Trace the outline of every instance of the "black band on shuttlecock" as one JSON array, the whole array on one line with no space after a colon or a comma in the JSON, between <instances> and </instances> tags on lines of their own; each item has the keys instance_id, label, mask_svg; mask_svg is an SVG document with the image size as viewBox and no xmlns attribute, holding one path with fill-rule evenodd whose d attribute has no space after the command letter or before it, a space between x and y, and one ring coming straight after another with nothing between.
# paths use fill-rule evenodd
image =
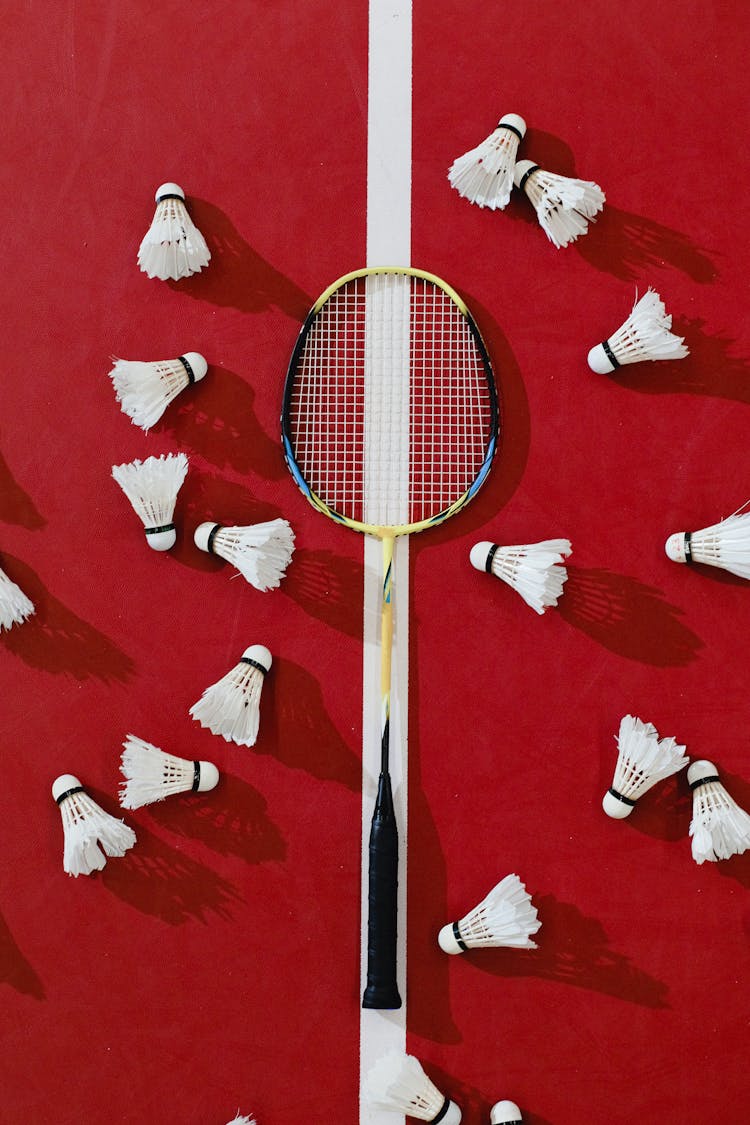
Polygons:
<instances>
[{"instance_id":1,"label":"black band on shuttlecock","mask_svg":"<svg viewBox=\"0 0 750 1125\"><path fill-rule=\"evenodd\" d=\"M685 563L692 563L693 561L692 547L691 543L692 537L692 532L683 532L684 542Z\"/></svg>"},{"instance_id":2,"label":"black band on shuttlecock","mask_svg":"<svg viewBox=\"0 0 750 1125\"><path fill-rule=\"evenodd\" d=\"M147 536L161 533L166 531L175 530L175 523L170 523L168 524L144 529Z\"/></svg>"},{"instance_id":3,"label":"black band on shuttlecock","mask_svg":"<svg viewBox=\"0 0 750 1125\"><path fill-rule=\"evenodd\" d=\"M178 360L183 366L186 372L188 378L189 384L194 384L196 380L195 374L192 367L185 357L186 356L179 356Z\"/></svg>"},{"instance_id":4,"label":"black band on shuttlecock","mask_svg":"<svg viewBox=\"0 0 750 1125\"><path fill-rule=\"evenodd\" d=\"M260 671L264 676L267 672L267 669L259 662L247 657L242 657L240 660L241 663L244 663Z\"/></svg>"},{"instance_id":5,"label":"black band on shuttlecock","mask_svg":"<svg viewBox=\"0 0 750 1125\"><path fill-rule=\"evenodd\" d=\"M201 773L200 762L196 760L193 763L193 780L191 790L193 792L197 792L199 788Z\"/></svg>"},{"instance_id":6,"label":"black band on shuttlecock","mask_svg":"<svg viewBox=\"0 0 750 1125\"><path fill-rule=\"evenodd\" d=\"M216 536L221 529L221 525L217 523L213 527L208 537L207 542L207 546L206 548L208 553L213 553L213 543Z\"/></svg>"},{"instance_id":7,"label":"black band on shuttlecock","mask_svg":"<svg viewBox=\"0 0 750 1125\"><path fill-rule=\"evenodd\" d=\"M499 548L499 544L493 544L488 552L485 564L485 571L488 573L492 573L492 565L495 555Z\"/></svg>"},{"instance_id":8,"label":"black band on shuttlecock","mask_svg":"<svg viewBox=\"0 0 750 1125\"><path fill-rule=\"evenodd\" d=\"M83 786L79 785L80 786L72 787L65 791L56 798L56 802L58 806L69 797L77 793L85 791Z\"/></svg>"},{"instance_id":9,"label":"black band on shuttlecock","mask_svg":"<svg viewBox=\"0 0 750 1125\"><path fill-rule=\"evenodd\" d=\"M513 133L518 137L519 141L523 141L524 135L516 127L510 124L500 121L498 124L497 128L501 128L509 130Z\"/></svg>"},{"instance_id":10,"label":"black band on shuttlecock","mask_svg":"<svg viewBox=\"0 0 750 1125\"><path fill-rule=\"evenodd\" d=\"M446 1097L442 1106L437 1115L430 1120L433 1125L435 1125L444 1119L447 1114L451 1104L450 1099Z\"/></svg>"},{"instance_id":11,"label":"black band on shuttlecock","mask_svg":"<svg viewBox=\"0 0 750 1125\"><path fill-rule=\"evenodd\" d=\"M619 362L616 358L607 340L601 342L601 346L614 369L621 366Z\"/></svg>"},{"instance_id":12,"label":"black band on shuttlecock","mask_svg":"<svg viewBox=\"0 0 750 1125\"><path fill-rule=\"evenodd\" d=\"M625 804L631 806L635 806L636 801L625 796L612 787L610 787L608 791L613 797Z\"/></svg>"},{"instance_id":13,"label":"black band on shuttlecock","mask_svg":"<svg viewBox=\"0 0 750 1125\"><path fill-rule=\"evenodd\" d=\"M690 789L693 790L703 785L714 782L720 782L720 776L715 774L716 775L711 775L701 778L689 783L690 785Z\"/></svg>"},{"instance_id":14,"label":"black band on shuttlecock","mask_svg":"<svg viewBox=\"0 0 750 1125\"><path fill-rule=\"evenodd\" d=\"M461 936L459 926L457 922L453 922L452 925L452 931L455 939L462 952L466 952L468 948Z\"/></svg>"},{"instance_id":15,"label":"black band on shuttlecock","mask_svg":"<svg viewBox=\"0 0 750 1125\"><path fill-rule=\"evenodd\" d=\"M172 199L179 200L184 202L184 197L175 193L165 193L158 196L156 202L158 203Z\"/></svg>"},{"instance_id":16,"label":"black band on shuttlecock","mask_svg":"<svg viewBox=\"0 0 750 1125\"><path fill-rule=\"evenodd\" d=\"M526 171L523 176L518 186L519 190L523 190L527 181L531 175L535 172L539 170L540 166L538 165L534 165Z\"/></svg>"}]
</instances>

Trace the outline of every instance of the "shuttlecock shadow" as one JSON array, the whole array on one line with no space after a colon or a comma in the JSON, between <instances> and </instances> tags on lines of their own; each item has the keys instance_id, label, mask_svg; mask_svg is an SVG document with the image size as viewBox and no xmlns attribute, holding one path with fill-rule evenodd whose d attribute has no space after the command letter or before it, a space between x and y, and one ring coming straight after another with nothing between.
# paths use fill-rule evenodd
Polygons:
<instances>
[{"instance_id":1,"label":"shuttlecock shadow","mask_svg":"<svg viewBox=\"0 0 750 1125\"><path fill-rule=\"evenodd\" d=\"M6 555L9 576L33 602L37 611L24 622L0 634L0 643L31 667L57 674L67 674L77 680L98 679L106 683L117 682L125 683L133 676L134 662L106 636L77 616L50 594L29 566Z\"/></svg>"},{"instance_id":2,"label":"shuttlecock shadow","mask_svg":"<svg viewBox=\"0 0 750 1125\"><path fill-rule=\"evenodd\" d=\"M205 794L176 797L147 806L149 813L160 826L178 835L198 841L219 854L236 856L252 864L285 860L286 844L278 828L267 816L267 802L256 789L238 777L222 772L217 788Z\"/></svg>"},{"instance_id":3,"label":"shuttlecock shadow","mask_svg":"<svg viewBox=\"0 0 750 1125\"><path fill-rule=\"evenodd\" d=\"M2 914L0 912L0 982L7 984L19 992L38 1000L45 1000L45 992L41 981L32 967L24 956L14 939Z\"/></svg>"},{"instance_id":4,"label":"shuttlecock shadow","mask_svg":"<svg viewBox=\"0 0 750 1125\"><path fill-rule=\"evenodd\" d=\"M109 858L100 876L107 889L140 912L158 918L171 925L180 925L190 921L206 922L210 914L229 921L232 917L231 908L242 898L235 887L211 869L187 856L181 851L166 844L140 822L136 823L131 814L125 813L125 821L136 831L137 843L121 858ZM92 795L107 810L116 815L106 794L99 795L91 791Z\"/></svg>"},{"instance_id":5,"label":"shuttlecock shadow","mask_svg":"<svg viewBox=\"0 0 750 1125\"><path fill-rule=\"evenodd\" d=\"M224 368L211 366L206 378L181 395L155 426L153 432L169 434L180 447L198 454L219 469L230 468L243 475L255 474L269 480L277 480L285 477L286 471L280 440L267 434L259 422L254 409L255 391L241 376Z\"/></svg>"},{"instance_id":6,"label":"shuttlecock shadow","mask_svg":"<svg viewBox=\"0 0 750 1125\"><path fill-rule=\"evenodd\" d=\"M575 241L572 245L591 266L625 281L634 281L655 267L671 267L679 270L696 282L709 284L717 277L717 271L706 252L698 247L688 235L665 226L651 219L619 209L606 201L603 210L589 226L588 233ZM543 131L530 128L525 136L523 156L533 160L546 170L560 175L596 181L608 195L608 185L601 182L590 167L577 172L572 150L562 139ZM516 191L506 212L536 224L536 215L526 200Z\"/></svg>"},{"instance_id":7,"label":"shuttlecock shadow","mask_svg":"<svg viewBox=\"0 0 750 1125\"><path fill-rule=\"evenodd\" d=\"M282 591L310 616L322 621L338 631L356 638L361 638L363 625L362 620L361 599L364 577L364 566L362 561L341 557L328 550L298 549L295 553L281 587Z\"/></svg>"},{"instance_id":8,"label":"shuttlecock shadow","mask_svg":"<svg viewBox=\"0 0 750 1125\"><path fill-rule=\"evenodd\" d=\"M630 828L651 838L671 842L686 841L691 818L692 798L684 780L684 770L679 775L671 777L659 783L640 798L630 815L622 823L624 829Z\"/></svg>"},{"instance_id":9,"label":"shuttlecock shadow","mask_svg":"<svg viewBox=\"0 0 750 1125\"><path fill-rule=\"evenodd\" d=\"M0 521L21 526L30 530L38 530L46 525L46 521L38 511L32 499L15 480L3 455L0 450Z\"/></svg>"},{"instance_id":10,"label":"shuttlecock shadow","mask_svg":"<svg viewBox=\"0 0 750 1125\"><path fill-rule=\"evenodd\" d=\"M273 672L262 690L260 735L252 751L261 754L269 754L291 769L303 771L320 780L338 782L355 793L361 790L361 759L349 747L328 715L318 681L305 669L291 661L283 658L275 662Z\"/></svg>"},{"instance_id":11,"label":"shuttlecock shadow","mask_svg":"<svg viewBox=\"0 0 750 1125\"><path fill-rule=\"evenodd\" d=\"M232 307L244 312L256 313L275 308L296 320L303 321L312 304L312 299L298 286L274 267L246 242L226 213L210 202L191 196L187 202L193 221L205 238L211 253L211 261L204 270L180 281L168 281L170 287L195 299L222 307Z\"/></svg>"},{"instance_id":12,"label":"shuttlecock shadow","mask_svg":"<svg viewBox=\"0 0 750 1125\"><path fill-rule=\"evenodd\" d=\"M638 968L625 956L610 949L604 928L598 920L586 916L573 904L561 902L553 894L533 897L543 926L536 938L538 949L520 950L501 948L471 950L462 957L479 971L505 978L534 977L604 994L636 1005L656 1009L668 1008L668 986Z\"/></svg>"},{"instance_id":13,"label":"shuttlecock shadow","mask_svg":"<svg viewBox=\"0 0 750 1125\"><path fill-rule=\"evenodd\" d=\"M626 388L645 394L671 394L678 393L711 396L750 404L750 358L732 354L733 346L736 342L729 337L718 333L711 334L706 331L706 322L698 318L691 319L674 316L672 331L683 338L691 353L683 360L648 362L626 366L606 376L612 381Z\"/></svg>"},{"instance_id":14,"label":"shuttlecock shadow","mask_svg":"<svg viewBox=\"0 0 750 1125\"><path fill-rule=\"evenodd\" d=\"M660 667L685 666L695 659L704 642L679 620L683 610L669 604L658 589L646 585L634 578L600 569L585 569L568 565L568 580L557 608L563 619L612 652L632 660Z\"/></svg>"}]
</instances>

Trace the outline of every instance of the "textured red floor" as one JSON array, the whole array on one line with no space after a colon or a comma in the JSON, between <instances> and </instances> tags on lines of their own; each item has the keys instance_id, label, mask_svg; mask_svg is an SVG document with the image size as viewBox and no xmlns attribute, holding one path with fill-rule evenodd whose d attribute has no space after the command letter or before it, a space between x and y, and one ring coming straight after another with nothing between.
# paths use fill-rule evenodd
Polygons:
<instances>
[{"instance_id":1,"label":"textured red floor","mask_svg":"<svg viewBox=\"0 0 750 1125\"><path fill-rule=\"evenodd\" d=\"M284 5L12 4L3 16L4 284L4 376L0 382L0 562L38 605L36 618L0 638L3 877L0 886L3 1123L220 1123L242 1107L264 1125L357 1121L362 542L314 514L288 479L278 440L280 393L288 355L310 301L334 278L365 261L367 6L306 1ZM495 359L504 406L503 444L490 481L473 506L449 524L412 541L408 1044L463 1105L466 1125L486 1124L493 1101L512 1096L531 1125L733 1122L745 1120L750 857L698 868L689 855L690 802L684 777L653 791L625 824L608 821L599 808L615 762L614 732L630 710L717 763L734 796L750 809L746 673L750 587L725 575L675 567L662 553L668 532L710 524L748 499L746 464L750 376L742 186L747 181L746 6L543 3L532 9L417 0L414 7L413 263L447 278L469 300ZM225 776L213 795L127 814L139 846L96 878L71 880L62 873L62 829L48 789L57 773L73 771L115 812L120 742L129 731L180 754L214 759ZM446 168L510 110L529 122L522 156L602 184L608 206L588 236L561 252L549 245L523 198L498 215L472 208L447 186ZM543 922L537 953L494 951L447 961L434 935L510 870L526 880ZM295 526L298 550L282 589L262 595L192 548L192 529L203 517L248 522L282 514ZM560 535L573 540L569 582L559 608L538 619L511 591L467 566L468 549L478 538L513 543ZM183 185L214 256L207 273L175 286L147 280L134 263L157 185L172 178ZM256 749L230 747L190 721L187 708L255 641L274 652ZM595 377L585 364L588 348L612 332L647 285L659 289L692 351L689 360ZM146 436L118 411L107 376L110 355L158 359L194 349L206 354L211 370ZM192 464L179 501L180 541L166 558L147 551L136 518L109 475L112 464L182 448Z\"/></svg>"}]
</instances>

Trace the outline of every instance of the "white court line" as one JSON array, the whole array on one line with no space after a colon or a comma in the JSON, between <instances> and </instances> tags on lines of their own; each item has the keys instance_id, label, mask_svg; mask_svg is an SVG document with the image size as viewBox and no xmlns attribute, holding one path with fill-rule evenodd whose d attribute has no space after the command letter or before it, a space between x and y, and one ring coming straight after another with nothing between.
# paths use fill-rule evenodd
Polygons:
<instances>
[{"instance_id":1,"label":"white court line","mask_svg":"<svg viewBox=\"0 0 750 1125\"><path fill-rule=\"evenodd\" d=\"M411 0L369 0L369 22L367 217L367 265L410 265L411 252L411 167L412 23ZM394 637L390 735L391 773L399 834L398 981L403 1007L396 1012L360 1011L360 1085L371 1066L389 1049L404 1049L406 1038L406 918L407 784L409 563L408 536L396 539L393 586L394 610ZM380 719L381 715L379 635L382 576L382 549L379 540L365 536L364 547L363 763L361 947L362 955L360 995L366 982L366 953L368 873L368 841L380 763ZM405 1118L392 1112L372 1110L360 1096L360 1125L396 1125Z\"/></svg>"}]
</instances>

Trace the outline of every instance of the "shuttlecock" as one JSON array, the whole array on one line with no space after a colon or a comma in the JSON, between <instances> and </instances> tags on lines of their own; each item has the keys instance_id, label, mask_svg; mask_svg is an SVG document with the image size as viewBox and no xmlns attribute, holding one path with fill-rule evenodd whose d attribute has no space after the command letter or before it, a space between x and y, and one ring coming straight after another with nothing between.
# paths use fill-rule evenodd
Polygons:
<instances>
[{"instance_id":1,"label":"shuttlecock","mask_svg":"<svg viewBox=\"0 0 750 1125\"><path fill-rule=\"evenodd\" d=\"M589 223L604 205L605 195L596 183L562 176L544 170L532 161L526 160L516 163L514 171L514 182L519 189L523 190L534 207L540 224L550 241L558 248L563 248L587 232Z\"/></svg>"},{"instance_id":2,"label":"shuttlecock","mask_svg":"<svg viewBox=\"0 0 750 1125\"><path fill-rule=\"evenodd\" d=\"M523 1125L523 1120L520 1109L516 1104L509 1100L503 1100L495 1104L492 1108L490 1114L490 1125Z\"/></svg>"},{"instance_id":3,"label":"shuttlecock","mask_svg":"<svg viewBox=\"0 0 750 1125\"><path fill-rule=\"evenodd\" d=\"M206 689L201 698L190 709L190 715L211 732L239 745L251 746L255 744L259 728L259 705L264 678L273 663L269 649L261 645L254 645L245 650L238 664L220 680Z\"/></svg>"},{"instance_id":4,"label":"shuttlecock","mask_svg":"<svg viewBox=\"0 0 750 1125\"><path fill-rule=\"evenodd\" d=\"M217 523L206 522L199 525L194 534L194 540L199 549L225 559L235 567L249 583L263 592L278 587L292 556L294 548L294 534L288 522L280 518L275 520L248 526L223 526Z\"/></svg>"},{"instance_id":5,"label":"shuttlecock","mask_svg":"<svg viewBox=\"0 0 750 1125\"><path fill-rule=\"evenodd\" d=\"M460 1108L441 1092L427 1076L419 1060L414 1056L393 1050L380 1058L368 1073L365 1084L365 1094L373 1108L392 1110L426 1122L439 1122L443 1125L459 1125L462 1116Z\"/></svg>"},{"instance_id":6,"label":"shuttlecock","mask_svg":"<svg viewBox=\"0 0 750 1125\"><path fill-rule=\"evenodd\" d=\"M64 848L63 867L65 872L74 877L103 869L106 864L105 854L110 857L122 857L136 842L136 836L132 829L122 821L106 813L86 792L77 777L65 773L56 779L52 787L52 795L60 809L64 833Z\"/></svg>"},{"instance_id":7,"label":"shuttlecock","mask_svg":"<svg viewBox=\"0 0 750 1125\"><path fill-rule=\"evenodd\" d=\"M513 174L518 147L526 132L526 123L518 114L507 114L501 118L493 132L481 144L454 160L448 173L449 182L467 201L492 209L504 209L509 201L513 185Z\"/></svg>"},{"instance_id":8,"label":"shuttlecock","mask_svg":"<svg viewBox=\"0 0 750 1125\"><path fill-rule=\"evenodd\" d=\"M35 612L35 606L17 585L6 574L0 567L0 631L10 630L13 625L22 623Z\"/></svg>"},{"instance_id":9,"label":"shuttlecock","mask_svg":"<svg viewBox=\"0 0 750 1125\"><path fill-rule=\"evenodd\" d=\"M122 489L144 526L147 542L154 550L163 551L170 549L176 541L175 525L172 521L178 492L186 476L188 465L187 456L183 452L147 458L143 463L139 460L112 467L112 476Z\"/></svg>"},{"instance_id":10,"label":"shuttlecock","mask_svg":"<svg viewBox=\"0 0 750 1125\"><path fill-rule=\"evenodd\" d=\"M619 329L607 340L591 348L588 354L588 365L597 374L609 374L619 367L645 361L658 361L680 359L690 355L683 338L671 333L672 317L666 313L665 305L657 292L650 287L643 297L635 303L629 316Z\"/></svg>"},{"instance_id":11,"label":"shuttlecock","mask_svg":"<svg viewBox=\"0 0 750 1125\"><path fill-rule=\"evenodd\" d=\"M198 760L190 761L165 752L153 745L129 733L124 742L120 769L126 780L120 787L120 804L127 809L136 809L144 805L160 801L169 796L189 792L206 792L215 788L219 779L219 772L213 763Z\"/></svg>"},{"instance_id":12,"label":"shuttlecock","mask_svg":"<svg viewBox=\"0 0 750 1125\"><path fill-rule=\"evenodd\" d=\"M142 241L138 253L138 265L151 278L179 280L198 272L209 263L211 255L203 236L193 223L185 205L185 196L181 187L173 183L165 183L159 187L155 194L156 208L152 223Z\"/></svg>"},{"instance_id":13,"label":"shuttlecock","mask_svg":"<svg viewBox=\"0 0 750 1125\"><path fill-rule=\"evenodd\" d=\"M197 352L189 352L174 359L148 362L113 359L114 366L109 374L122 410L137 425L146 431L158 421L167 407L185 387L204 378L208 368L205 358Z\"/></svg>"},{"instance_id":14,"label":"shuttlecock","mask_svg":"<svg viewBox=\"0 0 750 1125\"><path fill-rule=\"evenodd\" d=\"M244 1115L241 1115L238 1111L237 1116L227 1125L256 1125L255 1118Z\"/></svg>"},{"instance_id":15,"label":"shuttlecock","mask_svg":"<svg viewBox=\"0 0 750 1125\"><path fill-rule=\"evenodd\" d=\"M449 954L458 954L472 948L505 946L530 949L538 948L531 938L541 927L536 910L524 885L516 874L510 874L500 881L472 911L459 921L445 925L439 932L438 942L442 950Z\"/></svg>"},{"instance_id":16,"label":"shuttlecock","mask_svg":"<svg viewBox=\"0 0 750 1125\"><path fill-rule=\"evenodd\" d=\"M673 737L660 739L654 725L627 714L621 721L617 737L618 757L612 785L603 798L602 805L608 816L620 820L630 815L638 799L660 781L678 772L688 764L689 760L684 754L685 746L678 745Z\"/></svg>"},{"instance_id":17,"label":"shuttlecock","mask_svg":"<svg viewBox=\"0 0 750 1125\"><path fill-rule=\"evenodd\" d=\"M512 546L501 546L485 541L475 544L470 553L471 564L478 570L493 574L517 591L528 605L541 615L549 606L556 606L568 576L562 560L571 553L571 543L563 538L531 544Z\"/></svg>"},{"instance_id":18,"label":"shuttlecock","mask_svg":"<svg viewBox=\"0 0 750 1125\"><path fill-rule=\"evenodd\" d=\"M707 860L714 862L745 852L750 846L750 815L738 805L725 789L719 778L715 765L709 761L702 760L691 763L687 773L688 781L693 792L693 814L689 832L692 839L692 856L698 865Z\"/></svg>"},{"instance_id":19,"label":"shuttlecock","mask_svg":"<svg viewBox=\"0 0 750 1125\"><path fill-rule=\"evenodd\" d=\"M683 563L699 563L720 568L741 578L750 579L750 511L743 511L744 505L737 512L716 524L694 532L681 532L673 534L666 541L665 552L672 561Z\"/></svg>"}]
</instances>

